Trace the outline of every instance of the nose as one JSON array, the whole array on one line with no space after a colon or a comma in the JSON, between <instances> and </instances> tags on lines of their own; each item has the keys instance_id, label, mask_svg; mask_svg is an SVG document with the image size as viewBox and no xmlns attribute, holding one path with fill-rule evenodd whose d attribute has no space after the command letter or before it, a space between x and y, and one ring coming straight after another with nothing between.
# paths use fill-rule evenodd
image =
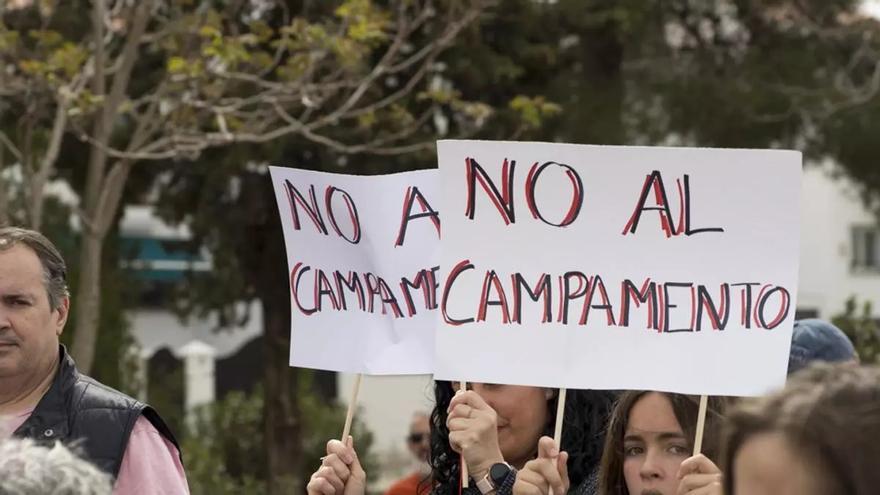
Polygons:
<instances>
[{"instance_id":1,"label":"nose","mask_svg":"<svg viewBox=\"0 0 880 495\"><path fill-rule=\"evenodd\" d=\"M0 304L0 330L4 330L12 327L9 319L8 311L7 311L3 304Z\"/></svg>"},{"instance_id":2,"label":"nose","mask_svg":"<svg viewBox=\"0 0 880 495\"><path fill-rule=\"evenodd\" d=\"M645 455L644 461L640 469L640 475L643 480L656 480L661 479L665 476L661 466L660 457L660 453L653 449L648 449Z\"/></svg>"}]
</instances>

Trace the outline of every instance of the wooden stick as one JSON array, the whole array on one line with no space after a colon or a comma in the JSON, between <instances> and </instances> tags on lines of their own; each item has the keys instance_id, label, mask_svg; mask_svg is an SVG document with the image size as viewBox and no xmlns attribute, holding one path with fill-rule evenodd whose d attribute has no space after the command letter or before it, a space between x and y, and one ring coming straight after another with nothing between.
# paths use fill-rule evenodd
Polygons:
<instances>
[{"instance_id":1,"label":"wooden stick","mask_svg":"<svg viewBox=\"0 0 880 495\"><path fill-rule=\"evenodd\" d=\"M562 431L564 419L564 412L567 388L559 388L558 402L557 403L556 418L554 434L554 440L560 450L561 450L561 445ZM551 487L548 495L554 495L553 489Z\"/></svg>"},{"instance_id":2,"label":"wooden stick","mask_svg":"<svg viewBox=\"0 0 880 495\"><path fill-rule=\"evenodd\" d=\"M567 388L560 388L559 391L558 401L556 415L556 420L554 434L554 439L558 447L561 449L561 439L563 424Z\"/></svg>"},{"instance_id":3,"label":"wooden stick","mask_svg":"<svg viewBox=\"0 0 880 495\"><path fill-rule=\"evenodd\" d=\"M356 376L348 407L347 414L341 439L344 445L346 444L351 428L355 408L357 407L357 401L363 374L359 373Z\"/></svg>"},{"instance_id":4,"label":"wooden stick","mask_svg":"<svg viewBox=\"0 0 880 495\"><path fill-rule=\"evenodd\" d=\"M460 459L461 463L461 484L463 488L469 488L469 477L468 468L463 455L462 455ZM460 391L466 391L467 389L466 381L460 381Z\"/></svg>"},{"instance_id":5,"label":"wooden stick","mask_svg":"<svg viewBox=\"0 0 880 495\"><path fill-rule=\"evenodd\" d=\"M693 455L695 456L701 453L703 434L707 409L708 395L702 395L700 400L696 430L696 435L694 443L694 450Z\"/></svg>"}]
</instances>

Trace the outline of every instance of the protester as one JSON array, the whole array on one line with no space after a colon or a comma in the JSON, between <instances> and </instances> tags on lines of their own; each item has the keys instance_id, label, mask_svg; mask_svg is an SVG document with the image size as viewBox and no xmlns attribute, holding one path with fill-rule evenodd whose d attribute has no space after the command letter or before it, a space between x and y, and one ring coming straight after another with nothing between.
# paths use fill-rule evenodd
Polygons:
<instances>
[{"instance_id":1,"label":"protester","mask_svg":"<svg viewBox=\"0 0 880 495\"><path fill-rule=\"evenodd\" d=\"M409 475L392 484L386 492L386 495L423 495L430 492L431 487L430 480L431 471L429 462L430 448L430 419L428 414L419 412L414 415L410 424L409 433L407 437L407 445L416 463L416 469Z\"/></svg>"},{"instance_id":2,"label":"protester","mask_svg":"<svg viewBox=\"0 0 880 495\"><path fill-rule=\"evenodd\" d=\"M458 392L449 381L436 381L435 386L435 408L431 416L431 457L433 494L444 495L461 493L471 495L493 492L499 495L510 495L517 479L517 472L541 453L549 456L548 439L544 439L539 453L539 438L553 434L559 390L535 387L470 383L471 390ZM601 391L570 390L565 405L562 450L557 457L567 461L567 477L573 493L585 495L595 493L596 477L606 421L613 402L613 393ZM312 476L308 488L310 494L332 495L337 494L360 495L359 488L365 485L365 477L352 445L331 440L321 466ZM468 489L460 489L462 456L467 465L470 478Z\"/></svg>"},{"instance_id":3,"label":"protester","mask_svg":"<svg viewBox=\"0 0 880 495\"><path fill-rule=\"evenodd\" d=\"M719 449L721 430L727 399L722 397L709 397L700 456L690 457L693 453L699 407L699 397L651 391L629 391L622 394L614 408L608 427L599 477L599 492L603 495L665 495L688 494L721 494L720 472L710 459L716 459Z\"/></svg>"},{"instance_id":4,"label":"protester","mask_svg":"<svg viewBox=\"0 0 880 495\"><path fill-rule=\"evenodd\" d=\"M75 443L81 447L84 458L116 479L115 494L172 494L189 493L177 442L171 432L155 410L78 372L73 360L59 341L70 310L65 263L54 245L42 235L34 231L10 227L0 228L0 421L13 436L49 443Z\"/></svg>"},{"instance_id":5,"label":"protester","mask_svg":"<svg viewBox=\"0 0 880 495\"><path fill-rule=\"evenodd\" d=\"M876 494L880 485L880 441L880 368L845 364L817 363L792 376L784 389L768 396L744 402L730 414L725 439L724 471L730 474L724 478L725 493L729 495L783 495L790 494L809 495L832 494L863 495Z\"/></svg>"},{"instance_id":6,"label":"protester","mask_svg":"<svg viewBox=\"0 0 880 495\"><path fill-rule=\"evenodd\" d=\"M42 446L29 439L8 439L0 442L0 495L110 495L113 481L108 473L102 471L92 464L80 458L59 442L50 447Z\"/></svg>"},{"instance_id":7,"label":"protester","mask_svg":"<svg viewBox=\"0 0 880 495\"><path fill-rule=\"evenodd\" d=\"M844 332L834 325L820 319L805 319L794 322L788 368L788 374L790 375L806 367L814 361L839 362L858 362L858 356L851 341Z\"/></svg>"},{"instance_id":8,"label":"protester","mask_svg":"<svg viewBox=\"0 0 880 495\"><path fill-rule=\"evenodd\" d=\"M556 419L557 389L507 385L468 383L472 390L457 393L450 382L436 381L435 386L435 407L432 417L432 465L437 494L457 493L460 481L460 459L464 457L471 480L465 493L474 494L486 493L490 486L500 494L510 493L516 479L516 471L538 455L539 439L543 436L552 436ZM604 434L604 426L613 403L613 393L602 391L569 390L564 411L564 428L561 451L567 452L569 485L576 494L594 493Z\"/></svg>"}]
</instances>

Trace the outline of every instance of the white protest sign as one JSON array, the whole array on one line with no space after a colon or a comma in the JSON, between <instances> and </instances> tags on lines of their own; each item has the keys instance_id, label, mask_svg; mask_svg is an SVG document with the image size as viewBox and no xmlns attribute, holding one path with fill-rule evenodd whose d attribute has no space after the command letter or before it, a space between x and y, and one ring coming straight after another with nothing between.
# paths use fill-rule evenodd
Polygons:
<instances>
[{"instance_id":1,"label":"white protest sign","mask_svg":"<svg viewBox=\"0 0 880 495\"><path fill-rule=\"evenodd\" d=\"M423 374L433 372L433 355L440 223L436 207L436 170L412 172L380 176L354 176L269 167L281 219L288 258L292 318L290 365L335 371L374 374Z\"/></svg>"},{"instance_id":2,"label":"white protest sign","mask_svg":"<svg viewBox=\"0 0 880 495\"><path fill-rule=\"evenodd\" d=\"M439 299L435 377L443 379L556 387L606 389L649 389L696 394L757 395L784 383L795 307L799 245L800 153L789 151L594 146L516 142L440 141L438 147L444 225Z\"/></svg>"}]
</instances>

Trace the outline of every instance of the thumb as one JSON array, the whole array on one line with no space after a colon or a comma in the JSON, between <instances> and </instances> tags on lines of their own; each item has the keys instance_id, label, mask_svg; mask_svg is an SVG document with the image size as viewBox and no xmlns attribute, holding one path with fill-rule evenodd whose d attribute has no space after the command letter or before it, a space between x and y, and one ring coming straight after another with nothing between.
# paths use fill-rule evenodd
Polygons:
<instances>
[{"instance_id":1,"label":"thumb","mask_svg":"<svg viewBox=\"0 0 880 495\"><path fill-rule=\"evenodd\" d=\"M353 460L349 467L352 471L352 475L358 477L361 481L365 480L366 475L359 461L359 458L354 448L354 442L353 438L350 434L346 440L345 439L345 444L348 449L351 456Z\"/></svg>"},{"instance_id":2,"label":"thumb","mask_svg":"<svg viewBox=\"0 0 880 495\"><path fill-rule=\"evenodd\" d=\"M556 459L559 455L559 449L555 441L551 438L547 436L544 436L539 439L538 446L538 457L548 459Z\"/></svg>"}]
</instances>

